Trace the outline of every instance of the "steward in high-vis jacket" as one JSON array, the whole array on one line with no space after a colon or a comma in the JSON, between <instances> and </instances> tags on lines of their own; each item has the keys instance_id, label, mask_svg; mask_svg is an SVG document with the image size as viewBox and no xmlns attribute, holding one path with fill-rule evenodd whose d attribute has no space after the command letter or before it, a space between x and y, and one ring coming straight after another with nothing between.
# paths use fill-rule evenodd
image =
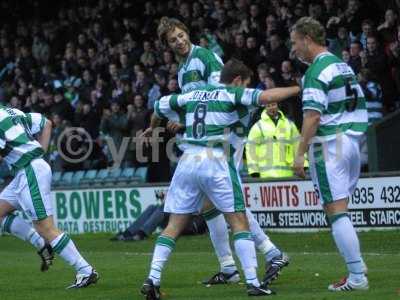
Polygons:
<instances>
[{"instance_id":1,"label":"steward in high-vis jacket","mask_svg":"<svg viewBox=\"0 0 400 300\"><path fill-rule=\"evenodd\" d=\"M298 144L300 135L296 125L283 114L279 109L277 103L272 103L267 105L265 110L261 113L261 118L251 129L248 136L248 140L246 146L246 155L248 172L252 177L271 178L275 178L290 177L294 175L292 167Z\"/></svg>"}]
</instances>

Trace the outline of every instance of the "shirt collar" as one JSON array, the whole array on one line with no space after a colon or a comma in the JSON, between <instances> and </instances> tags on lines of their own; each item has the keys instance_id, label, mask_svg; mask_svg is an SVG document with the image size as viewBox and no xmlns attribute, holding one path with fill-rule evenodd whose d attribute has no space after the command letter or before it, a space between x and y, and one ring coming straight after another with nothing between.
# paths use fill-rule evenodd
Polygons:
<instances>
[{"instance_id":1,"label":"shirt collar","mask_svg":"<svg viewBox=\"0 0 400 300\"><path fill-rule=\"evenodd\" d=\"M314 58L313 63L314 63L321 57L326 55L330 55L332 54L328 51L324 51L320 53Z\"/></svg>"},{"instance_id":2,"label":"shirt collar","mask_svg":"<svg viewBox=\"0 0 400 300\"><path fill-rule=\"evenodd\" d=\"M182 60L182 65L185 66L187 65L191 58L195 48L197 47L193 44L191 44L191 47L189 53L186 58L187 59Z\"/></svg>"}]
</instances>

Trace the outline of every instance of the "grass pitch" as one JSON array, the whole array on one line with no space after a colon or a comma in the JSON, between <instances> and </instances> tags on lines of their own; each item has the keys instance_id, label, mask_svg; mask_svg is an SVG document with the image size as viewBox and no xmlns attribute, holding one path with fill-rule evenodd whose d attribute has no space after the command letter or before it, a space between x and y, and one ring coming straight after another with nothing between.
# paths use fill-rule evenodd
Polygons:
<instances>
[{"instance_id":1,"label":"grass pitch","mask_svg":"<svg viewBox=\"0 0 400 300\"><path fill-rule=\"evenodd\" d=\"M141 242L109 242L109 234L92 234L72 237L84 256L95 266L101 277L97 285L78 290L64 290L74 279L74 271L57 257L52 268L46 273L39 272L39 258L32 247L28 244L9 236L0 237L0 300L7 300L129 300L143 299L139 292L142 282L147 276L153 248L154 239ZM336 250L329 232L300 234L271 234L271 239L291 256L291 263L271 286L278 294L267 298L281 300L329 300L338 299L383 300L400 299L400 231L360 232L360 238L364 256L369 268L370 291L364 292L355 292L335 294L326 290L328 284L339 279L346 274L345 267ZM208 237L204 235L196 237L184 237L180 239L163 275L162 290L165 300L234 300L249 299L245 293L245 287L239 284L206 288L198 282L216 272L218 265ZM263 258L259 256L259 274L261 278L264 267Z\"/></svg>"}]
</instances>

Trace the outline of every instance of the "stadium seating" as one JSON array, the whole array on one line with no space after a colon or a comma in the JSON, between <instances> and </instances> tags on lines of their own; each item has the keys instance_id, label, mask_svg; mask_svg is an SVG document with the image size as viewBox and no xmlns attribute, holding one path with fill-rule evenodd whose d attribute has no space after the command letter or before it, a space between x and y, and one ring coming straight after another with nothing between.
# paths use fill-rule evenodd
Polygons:
<instances>
[{"instance_id":1,"label":"stadium seating","mask_svg":"<svg viewBox=\"0 0 400 300\"><path fill-rule=\"evenodd\" d=\"M94 169L89 169L91 170L87 170L80 182L80 185L84 187L90 186L93 182L96 177L98 171Z\"/></svg>"},{"instance_id":2,"label":"stadium seating","mask_svg":"<svg viewBox=\"0 0 400 300\"><path fill-rule=\"evenodd\" d=\"M66 172L54 172L52 182L53 187L86 187L97 187L109 184L123 186L131 184L135 184L146 183L147 181L148 167L139 167L137 168L128 167L124 168L101 169L99 170L91 169L86 171ZM240 176L243 178L249 177L246 164L243 164L240 170ZM0 185L2 183L0 178Z\"/></svg>"},{"instance_id":3,"label":"stadium seating","mask_svg":"<svg viewBox=\"0 0 400 300\"><path fill-rule=\"evenodd\" d=\"M127 184L134 181L135 177L135 170L136 169L128 167L130 168L124 168L121 173L118 179L118 184Z\"/></svg>"},{"instance_id":4,"label":"stadium seating","mask_svg":"<svg viewBox=\"0 0 400 300\"><path fill-rule=\"evenodd\" d=\"M121 174L121 178L129 179L130 178L134 177L135 170L134 169L134 168L124 168Z\"/></svg>"},{"instance_id":5,"label":"stadium seating","mask_svg":"<svg viewBox=\"0 0 400 300\"><path fill-rule=\"evenodd\" d=\"M62 172L59 172L57 171L53 173L52 176L52 182L53 186L57 186L59 185L61 180Z\"/></svg>"},{"instance_id":6,"label":"stadium seating","mask_svg":"<svg viewBox=\"0 0 400 300\"><path fill-rule=\"evenodd\" d=\"M109 172L109 173L108 177L104 179L104 183L116 183L121 175L122 171L122 169L120 168L112 168Z\"/></svg>"},{"instance_id":7,"label":"stadium seating","mask_svg":"<svg viewBox=\"0 0 400 300\"><path fill-rule=\"evenodd\" d=\"M74 172L71 183L72 186L80 186L80 183L85 174L85 171L76 171L78 172Z\"/></svg>"},{"instance_id":8,"label":"stadium seating","mask_svg":"<svg viewBox=\"0 0 400 300\"><path fill-rule=\"evenodd\" d=\"M147 178L147 174L148 168L146 167L140 167L135 170L135 177L138 177L140 180L140 182L146 182Z\"/></svg>"},{"instance_id":9,"label":"stadium seating","mask_svg":"<svg viewBox=\"0 0 400 300\"><path fill-rule=\"evenodd\" d=\"M110 172L109 169L102 169L97 173L96 178L93 179L93 182L97 185L102 185L105 181L105 180L109 175Z\"/></svg>"},{"instance_id":10,"label":"stadium seating","mask_svg":"<svg viewBox=\"0 0 400 300\"><path fill-rule=\"evenodd\" d=\"M128 167L126 168L118 168L95 170L97 169L90 169L86 171L80 170L82 171L71 172L73 171L64 172L54 171L52 177L52 186L57 188L80 187L100 186L108 184L115 184L122 185L143 183L147 182L148 167L140 167L136 168ZM6 182L0 177L0 186Z\"/></svg>"},{"instance_id":11,"label":"stadium seating","mask_svg":"<svg viewBox=\"0 0 400 300\"><path fill-rule=\"evenodd\" d=\"M125 168L99 169L101 170L91 169L86 171L66 172L54 172L53 174L52 183L53 187L61 187L65 188L72 187L97 187L109 184L114 184L122 186L132 184L146 183L147 181L148 167L139 167L137 168L127 167ZM242 178L249 177L246 166L244 163L239 171ZM0 180L0 186L2 183L1 178Z\"/></svg>"},{"instance_id":12,"label":"stadium seating","mask_svg":"<svg viewBox=\"0 0 400 300\"><path fill-rule=\"evenodd\" d=\"M67 172L63 173L61 178L59 182L59 185L66 186L71 185L73 176L74 174L74 172Z\"/></svg>"}]
</instances>

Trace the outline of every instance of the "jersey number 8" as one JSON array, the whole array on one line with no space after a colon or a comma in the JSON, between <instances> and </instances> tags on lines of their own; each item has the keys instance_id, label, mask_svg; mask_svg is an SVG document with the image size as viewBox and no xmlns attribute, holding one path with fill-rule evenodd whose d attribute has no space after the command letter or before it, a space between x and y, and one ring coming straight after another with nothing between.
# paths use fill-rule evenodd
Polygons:
<instances>
[{"instance_id":1,"label":"jersey number 8","mask_svg":"<svg viewBox=\"0 0 400 300\"><path fill-rule=\"evenodd\" d=\"M205 120L207 112L207 104L205 103L199 103L196 107L194 113L193 132L193 137L197 139L200 138L204 137L206 133L206 129Z\"/></svg>"}]
</instances>

